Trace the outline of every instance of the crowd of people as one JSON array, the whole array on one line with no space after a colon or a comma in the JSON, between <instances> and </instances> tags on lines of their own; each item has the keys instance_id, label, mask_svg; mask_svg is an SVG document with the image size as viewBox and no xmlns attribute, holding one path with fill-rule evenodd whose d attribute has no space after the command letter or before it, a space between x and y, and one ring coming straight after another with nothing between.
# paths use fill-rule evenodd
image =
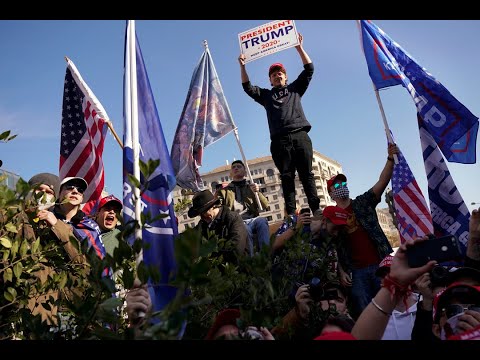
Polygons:
<instances>
[{"instance_id":1,"label":"crowd of people","mask_svg":"<svg viewBox=\"0 0 480 360\"><path fill-rule=\"evenodd\" d=\"M312 171L313 146L308 133L311 127L300 102L314 74L313 63L303 47L303 38L300 34L297 47L304 69L294 81L289 84L286 70L281 63L274 63L267 71L272 89L265 89L251 84L245 66L245 57L242 53L238 58L243 89L255 101L265 108L270 132L272 158L280 173L285 205L285 219L275 233L271 233L267 220L261 216L261 210L268 207L268 200L261 194L259 185L246 181L246 165L239 159L231 163L232 182L213 191L203 190L194 195L188 213L190 218L201 217L195 229L206 239L213 234L234 244L230 249L220 251L215 255L225 263L237 264L240 257L256 257L259 252L266 251L271 255L273 280L279 281L292 271L281 260L295 237L300 235L309 252L323 251L313 262L305 258L300 262L296 280L291 285L291 308L273 328L250 326L243 328L239 326L240 308L226 308L219 312L204 339L323 340L409 340L432 342L448 339L480 339L480 235L480 209L471 213L467 252L463 261L455 267L445 267L433 260L416 269L409 266L406 251L423 241L433 241L427 237L405 242L395 254L381 228L375 210L392 176L395 156L400 151L393 142L388 145L386 162L376 183L364 193L351 199L346 174L334 174L327 182L328 193L336 205L321 208ZM43 195L36 214L40 226L64 248L65 256L82 267L88 268L87 260L80 250L84 243L101 259L108 255L112 256L122 240L119 219L123 202L111 194L102 198L95 213L89 216L82 212L83 195L89 184L81 177L69 177L60 180L55 174L41 173L32 177L29 182L35 193ZM147 286L136 279L132 289L127 289L125 313L132 327L138 327L153 307ZM52 322L61 309L43 305L51 295L56 299L69 296L69 290L33 296L28 305L33 314L40 314L43 321ZM308 201L308 209L297 209L295 197L295 175L297 171ZM35 274L42 280L56 270L46 267ZM311 321L313 312L319 310L322 315ZM102 276L113 276L111 269L106 269ZM76 247L71 241L72 236L78 243ZM326 271L314 273L319 267Z\"/></svg>"}]
</instances>

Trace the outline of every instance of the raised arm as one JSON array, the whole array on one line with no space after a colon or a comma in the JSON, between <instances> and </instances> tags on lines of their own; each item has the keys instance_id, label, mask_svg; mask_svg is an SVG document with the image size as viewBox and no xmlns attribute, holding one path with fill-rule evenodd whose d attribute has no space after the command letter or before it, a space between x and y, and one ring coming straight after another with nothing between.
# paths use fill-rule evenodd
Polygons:
<instances>
[{"instance_id":1,"label":"raised arm","mask_svg":"<svg viewBox=\"0 0 480 360\"><path fill-rule=\"evenodd\" d=\"M238 59L240 66L241 78L241 82L244 83L249 82L249 78L245 67L245 56L243 53L239 55Z\"/></svg>"},{"instance_id":2,"label":"raised arm","mask_svg":"<svg viewBox=\"0 0 480 360\"><path fill-rule=\"evenodd\" d=\"M304 65L307 64L312 63L312 62L309 56L306 52L303 47L303 37L299 32L298 37L298 39L300 44L294 47L297 49L297 50L301 58Z\"/></svg>"},{"instance_id":3,"label":"raised arm","mask_svg":"<svg viewBox=\"0 0 480 360\"><path fill-rule=\"evenodd\" d=\"M392 176L394 167L394 160L393 155L399 153L399 150L396 144L390 143L388 146L388 155L386 163L380 175L378 182L374 185L372 189L377 198L380 199L388 184Z\"/></svg>"}]
</instances>

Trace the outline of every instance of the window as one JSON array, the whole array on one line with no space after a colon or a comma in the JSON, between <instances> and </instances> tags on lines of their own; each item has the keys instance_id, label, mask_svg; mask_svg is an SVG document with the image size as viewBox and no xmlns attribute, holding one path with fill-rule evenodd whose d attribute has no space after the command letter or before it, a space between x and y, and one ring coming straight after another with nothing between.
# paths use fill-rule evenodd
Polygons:
<instances>
[{"instance_id":1,"label":"window","mask_svg":"<svg viewBox=\"0 0 480 360\"><path fill-rule=\"evenodd\" d=\"M275 209L277 210L281 209L280 208L279 204L275 204Z\"/></svg>"},{"instance_id":2,"label":"window","mask_svg":"<svg viewBox=\"0 0 480 360\"><path fill-rule=\"evenodd\" d=\"M275 186L271 186L271 191L275 191L276 190L276 186L274 185Z\"/></svg>"},{"instance_id":3,"label":"window","mask_svg":"<svg viewBox=\"0 0 480 360\"><path fill-rule=\"evenodd\" d=\"M187 216L185 213L183 216L184 221L185 220L187 220Z\"/></svg>"},{"instance_id":4,"label":"window","mask_svg":"<svg viewBox=\"0 0 480 360\"><path fill-rule=\"evenodd\" d=\"M189 224L186 224L184 225L185 229L189 228Z\"/></svg>"},{"instance_id":5,"label":"window","mask_svg":"<svg viewBox=\"0 0 480 360\"><path fill-rule=\"evenodd\" d=\"M260 192L262 193L266 193L267 191L267 189L265 188L260 188Z\"/></svg>"},{"instance_id":6,"label":"window","mask_svg":"<svg viewBox=\"0 0 480 360\"><path fill-rule=\"evenodd\" d=\"M277 214L276 216L279 221L282 217L282 215L281 214Z\"/></svg>"},{"instance_id":7,"label":"window","mask_svg":"<svg viewBox=\"0 0 480 360\"><path fill-rule=\"evenodd\" d=\"M268 221L272 221L273 220L272 216L267 216L266 219Z\"/></svg>"},{"instance_id":8,"label":"window","mask_svg":"<svg viewBox=\"0 0 480 360\"><path fill-rule=\"evenodd\" d=\"M272 169L267 169L266 174L269 178L270 177L274 176L274 170Z\"/></svg>"},{"instance_id":9,"label":"window","mask_svg":"<svg viewBox=\"0 0 480 360\"><path fill-rule=\"evenodd\" d=\"M273 195L273 200L277 200L278 198L278 196L277 195Z\"/></svg>"},{"instance_id":10,"label":"window","mask_svg":"<svg viewBox=\"0 0 480 360\"><path fill-rule=\"evenodd\" d=\"M308 203L308 199L307 198L303 198L303 203L306 204Z\"/></svg>"},{"instance_id":11,"label":"window","mask_svg":"<svg viewBox=\"0 0 480 360\"><path fill-rule=\"evenodd\" d=\"M190 226L193 228L195 227L195 223L193 222L189 224L191 225Z\"/></svg>"}]
</instances>

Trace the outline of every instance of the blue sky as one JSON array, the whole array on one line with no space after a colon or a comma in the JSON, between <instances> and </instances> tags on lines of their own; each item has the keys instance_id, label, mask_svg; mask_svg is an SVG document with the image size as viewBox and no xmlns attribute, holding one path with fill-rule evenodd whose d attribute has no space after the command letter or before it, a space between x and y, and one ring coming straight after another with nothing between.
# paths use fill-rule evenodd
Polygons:
<instances>
[{"instance_id":1,"label":"blue sky","mask_svg":"<svg viewBox=\"0 0 480 360\"><path fill-rule=\"evenodd\" d=\"M119 137L123 137L123 68L125 20L1 20L0 28L0 133L8 129L19 136L12 141L0 144L0 158L5 169L19 174L26 180L38 172L58 173L62 96L67 56L74 62L82 76L105 108ZM304 37L304 47L315 65L314 77L302 100L305 113L312 126L310 134L315 149L341 163L348 178L351 196L359 195L375 184L386 161L386 140L380 113L360 45L358 29L354 20L295 20L297 29ZM243 92L237 58L240 52L237 34L276 19L266 20L142 20L136 21L136 29L169 150L181 114L194 68L203 52L203 40L208 40L208 45L247 158L269 155L269 132L264 109ZM405 49L475 115L480 116L478 61L480 55L480 20L373 20L376 24ZM427 198L427 185L416 121L416 111L412 99L403 87L397 86L380 92L389 125L423 192ZM292 81L300 72L303 66L296 50L292 48L248 63L247 70L253 84L269 88L268 68L271 63L282 61ZM474 207L469 203L480 202L479 180L480 170L478 163L473 165L446 163L459 191L471 211ZM104 151L106 190L121 198L122 184L122 151L110 133L106 141ZM232 133L205 149L202 173L241 156Z\"/></svg>"}]
</instances>

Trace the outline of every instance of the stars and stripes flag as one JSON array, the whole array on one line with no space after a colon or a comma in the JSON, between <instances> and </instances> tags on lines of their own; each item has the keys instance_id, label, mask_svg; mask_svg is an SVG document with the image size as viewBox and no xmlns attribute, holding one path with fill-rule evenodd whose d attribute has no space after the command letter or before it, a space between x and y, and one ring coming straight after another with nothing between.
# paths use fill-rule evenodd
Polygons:
<instances>
[{"instance_id":1,"label":"stars and stripes flag","mask_svg":"<svg viewBox=\"0 0 480 360\"><path fill-rule=\"evenodd\" d=\"M409 239L415 239L429 234L433 234L432 218L428 207L424 197L403 154L400 151L397 155L399 161L394 166L393 174L391 179L394 204L400 238L402 244Z\"/></svg>"},{"instance_id":2,"label":"stars and stripes flag","mask_svg":"<svg viewBox=\"0 0 480 360\"><path fill-rule=\"evenodd\" d=\"M104 187L104 169L102 157L109 118L103 107L83 79L72 61L68 58L64 86L62 113L59 175L61 180L66 177L82 177L87 181L88 186L84 194L85 205L82 209L86 214L93 213Z\"/></svg>"},{"instance_id":3,"label":"stars and stripes flag","mask_svg":"<svg viewBox=\"0 0 480 360\"><path fill-rule=\"evenodd\" d=\"M397 43L371 21L363 20L359 21L362 44L370 76L376 90L392 86L401 85L406 88L411 96L424 124L424 128L430 133L447 160L451 162L470 164L476 163L476 143L479 124L478 117L474 115L461 103L431 74L423 67Z\"/></svg>"},{"instance_id":4,"label":"stars and stripes flag","mask_svg":"<svg viewBox=\"0 0 480 360\"><path fill-rule=\"evenodd\" d=\"M135 220L139 222L144 218L144 226L137 231L136 238L142 238L143 260L146 266L157 268L161 276L159 282L149 279L149 291L152 299L153 311L160 311L174 298L178 289L170 284L175 275L177 266L174 251L174 242L178 232L172 194L176 182L169 154L141 50L135 30L135 21L131 20L127 22L126 33L124 89L124 134L123 173L124 177L123 212L125 223ZM148 178L140 173L139 160L147 164L149 160L159 160L160 164ZM129 180L129 173L139 180L142 191ZM134 239L127 239L132 244Z\"/></svg>"}]
</instances>

